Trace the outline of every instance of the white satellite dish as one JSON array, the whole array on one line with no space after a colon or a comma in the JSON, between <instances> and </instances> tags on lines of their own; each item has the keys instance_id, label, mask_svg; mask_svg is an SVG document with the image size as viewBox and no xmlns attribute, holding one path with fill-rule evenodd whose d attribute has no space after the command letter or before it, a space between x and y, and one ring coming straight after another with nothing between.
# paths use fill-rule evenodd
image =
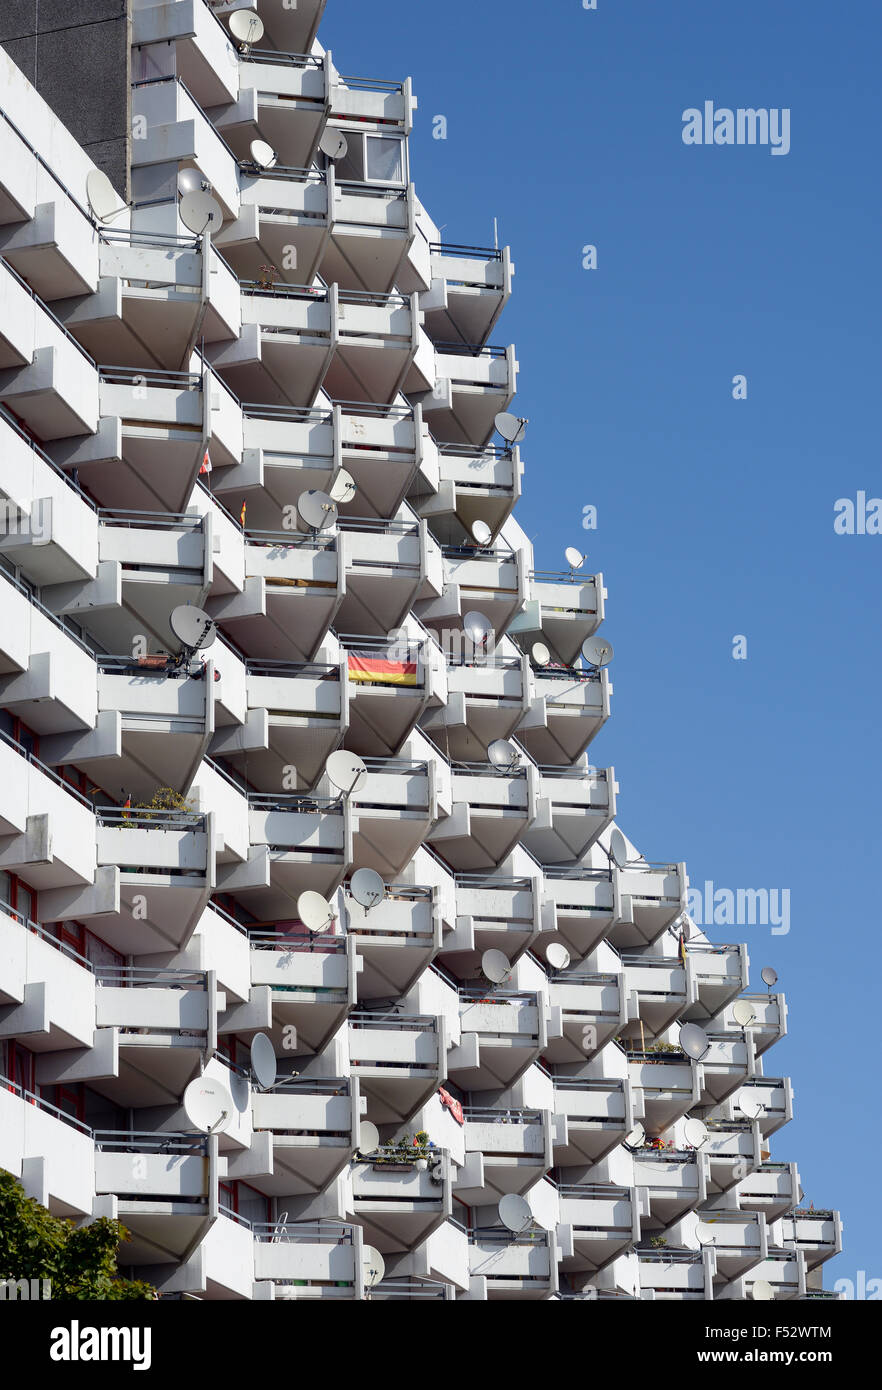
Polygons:
<instances>
[{"instance_id":1,"label":"white satellite dish","mask_svg":"<svg viewBox=\"0 0 882 1390\"><path fill-rule=\"evenodd\" d=\"M337 519L337 504L330 495L318 490L309 490L299 495L297 502L297 511L302 520L314 531L321 531L333 525Z\"/></svg>"},{"instance_id":2,"label":"white satellite dish","mask_svg":"<svg viewBox=\"0 0 882 1390\"><path fill-rule=\"evenodd\" d=\"M687 1118L684 1125L684 1136L686 1143L695 1149L700 1149L708 1137L708 1130L702 1121L696 1118Z\"/></svg>"},{"instance_id":3,"label":"white satellite dish","mask_svg":"<svg viewBox=\"0 0 882 1390\"><path fill-rule=\"evenodd\" d=\"M342 132L333 128L328 128L323 133L319 141L318 147L320 151L333 161L343 158L348 150L348 142Z\"/></svg>"},{"instance_id":4,"label":"white satellite dish","mask_svg":"<svg viewBox=\"0 0 882 1390\"><path fill-rule=\"evenodd\" d=\"M368 775L365 763L358 755L346 750L338 750L328 757L324 770L332 784L347 797L364 785Z\"/></svg>"},{"instance_id":5,"label":"white satellite dish","mask_svg":"<svg viewBox=\"0 0 882 1390\"><path fill-rule=\"evenodd\" d=\"M509 772L520 764L520 753L518 748L511 740L503 739L498 739L491 742L487 750L488 759L492 766L500 771Z\"/></svg>"},{"instance_id":6,"label":"white satellite dish","mask_svg":"<svg viewBox=\"0 0 882 1390\"><path fill-rule=\"evenodd\" d=\"M316 934L326 932L336 921L336 914L334 910L324 897L314 890L306 890L299 895L297 901L297 913L300 920L310 932Z\"/></svg>"},{"instance_id":7,"label":"white satellite dish","mask_svg":"<svg viewBox=\"0 0 882 1390\"><path fill-rule=\"evenodd\" d=\"M679 1033L680 1048L693 1060L701 1060L711 1048L706 1032L696 1024L688 1023L681 1026Z\"/></svg>"},{"instance_id":8,"label":"white satellite dish","mask_svg":"<svg viewBox=\"0 0 882 1390\"><path fill-rule=\"evenodd\" d=\"M278 163L278 157L275 151L269 143L261 139L254 139L250 145L250 152L253 163L261 169L271 169Z\"/></svg>"},{"instance_id":9,"label":"white satellite dish","mask_svg":"<svg viewBox=\"0 0 882 1390\"><path fill-rule=\"evenodd\" d=\"M492 536L492 532L487 523L479 519L474 521L471 527L471 535L478 545L485 546L490 543Z\"/></svg>"},{"instance_id":10,"label":"white satellite dish","mask_svg":"<svg viewBox=\"0 0 882 1390\"><path fill-rule=\"evenodd\" d=\"M776 971L773 967L764 967L761 972L761 978L770 990L777 982L778 980L778 975Z\"/></svg>"},{"instance_id":11,"label":"white satellite dish","mask_svg":"<svg viewBox=\"0 0 882 1390\"><path fill-rule=\"evenodd\" d=\"M494 421L495 428L505 441L511 445L515 445L521 442L524 437L528 420L508 412L501 412L496 415Z\"/></svg>"},{"instance_id":12,"label":"white satellite dish","mask_svg":"<svg viewBox=\"0 0 882 1390\"><path fill-rule=\"evenodd\" d=\"M695 1229L695 1234L700 1246L712 1245L716 1243L716 1233L713 1226L703 1221L699 1220Z\"/></svg>"},{"instance_id":13,"label":"white satellite dish","mask_svg":"<svg viewBox=\"0 0 882 1390\"><path fill-rule=\"evenodd\" d=\"M188 1120L193 1128L204 1133L223 1133L231 1126L235 1106L230 1092L220 1079L203 1075L192 1080L185 1089L183 1097L183 1107Z\"/></svg>"},{"instance_id":14,"label":"white satellite dish","mask_svg":"<svg viewBox=\"0 0 882 1390\"><path fill-rule=\"evenodd\" d=\"M379 1132L376 1126L370 1122L365 1120L360 1123L359 1130L359 1153L368 1154L375 1152L379 1146L380 1141Z\"/></svg>"},{"instance_id":15,"label":"white satellite dish","mask_svg":"<svg viewBox=\"0 0 882 1390\"><path fill-rule=\"evenodd\" d=\"M211 646L215 640L217 631L215 622L201 609L192 605L180 605L172 611L169 621L170 628L185 649L192 652Z\"/></svg>"},{"instance_id":16,"label":"white satellite dish","mask_svg":"<svg viewBox=\"0 0 882 1390\"><path fill-rule=\"evenodd\" d=\"M365 1246L362 1253L362 1265L365 1285L369 1290L382 1281L385 1272L385 1263L382 1255L374 1247Z\"/></svg>"},{"instance_id":17,"label":"white satellite dish","mask_svg":"<svg viewBox=\"0 0 882 1390\"><path fill-rule=\"evenodd\" d=\"M547 964L556 970L564 970L568 967L571 958L568 949L561 943L557 942L553 942L548 945L545 955Z\"/></svg>"},{"instance_id":18,"label":"white satellite dish","mask_svg":"<svg viewBox=\"0 0 882 1390\"><path fill-rule=\"evenodd\" d=\"M385 883L378 872L370 868L360 868L353 873L350 882L350 892L355 901L364 908L367 913L384 899L386 891Z\"/></svg>"},{"instance_id":19,"label":"white satellite dish","mask_svg":"<svg viewBox=\"0 0 882 1390\"><path fill-rule=\"evenodd\" d=\"M589 664L599 668L609 665L613 658L614 653L612 644L604 639L597 636L592 636L585 640L581 649L582 655Z\"/></svg>"},{"instance_id":20,"label":"white satellite dish","mask_svg":"<svg viewBox=\"0 0 882 1390\"><path fill-rule=\"evenodd\" d=\"M504 1226L514 1233L520 1233L534 1224L534 1215L530 1204L526 1197L516 1193L508 1193L501 1198L498 1205L499 1216Z\"/></svg>"},{"instance_id":21,"label":"white satellite dish","mask_svg":"<svg viewBox=\"0 0 882 1390\"><path fill-rule=\"evenodd\" d=\"M186 193L180 198L179 213L181 220L188 229L197 235L219 231L223 220L222 212L219 203L207 192L200 190Z\"/></svg>"},{"instance_id":22,"label":"white satellite dish","mask_svg":"<svg viewBox=\"0 0 882 1390\"><path fill-rule=\"evenodd\" d=\"M629 864L628 847L624 836L621 831L616 828L611 832L609 854L618 869L625 869Z\"/></svg>"},{"instance_id":23,"label":"white satellite dish","mask_svg":"<svg viewBox=\"0 0 882 1390\"><path fill-rule=\"evenodd\" d=\"M345 505L353 500L357 491L357 486L351 475L345 470L341 468L335 475L328 490L328 494L332 501L339 506Z\"/></svg>"},{"instance_id":24,"label":"white satellite dish","mask_svg":"<svg viewBox=\"0 0 882 1390\"><path fill-rule=\"evenodd\" d=\"M269 1089L275 1085L277 1074L277 1061L274 1047L270 1038L264 1033L257 1033L252 1040L250 1047L250 1059L252 1078L263 1090Z\"/></svg>"},{"instance_id":25,"label":"white satellite dish","mask_svg":"<svg viewBox=\"0 0 882 1390\"><path fill-rule=\"evenodd\" d=\"M128 208L128 204L123 201L117 193L106 174L102 170L91 170L86 179L86 195L92 213L98 221L105 222L119 215Z\"/></svg>"},{"instance_id":26,"label":"white satellite dish","mask_svg":"<svg viewBox=\"0 0 882 1390\"><path fill-rule=\"evenodd\" d=\"M644 1126L638 1121L630 1131L625 1135L623 1143L627 1149L634 1150L640 1149L644 1144L646 1136Z\"/></svg>"},{"instance_id":27,"label":"white satellite dish","mask_svg":"<svg viewBox=\"0 0 882 1390\"><path fill-rule=\"evenodd\" d=\"M740 1027L745 1028L756 1021L756 1015L752 1005L746 1000L740 999L735 1001L733 1008L733 1017Z\"/></svg>"},{"instance_id":28,"label":"white satellite dish","mask_svg":"<svg viewBox=\"0 0 882 1390\"><path fill-rule=\"evenodd\" d=\"M544 643L538 642L531 647L531 657L536 666L545 666L549 664L551 659L551 654L549 649Z\"/></svg>"},{"instance_id":29,"label":"white satellite dish","mask_svg":"<svg viewBox=\"0 0 882 1390\"><path fill-rule=\"evenodd\" d=\"M258 42L264 35L264 23L256 11L247 9L241 9L230 15L228 21L230 32L239 43L248 46Z\"/></svg>"},{"instance_id":30,"label":"white satellite dish","mask_svg":"<svg viewBox=\"0 0 882 1390\"><path fill-rule=\"evenodd\" d=\"M572 571L580 569L585 562L587 556L574 547L567 547L564 552L566 561Z\"/></svg>"},{"instance_id":31,"label":"white satellite dish","mask_svg":"<svg viewBox=\"0 0 882 1390\"><path fill-rule=\"evenodd\" d=\"M207 183L200 171L193 167L187 167L179 170L177 177L177 184L178 190L182 195L203 190Z\"/></svg>"},{"instance_id":32,"label":"white satellite dish","mask_svg":"<svg viewBox=\"0 0 882 1390\"><path fill-rule=\"evenodd\" d=\"M481 970L486 979L495 984L499 985L505 983L512 977L512 966L507 956L501 951L497 949L489 949L483 953L481 960Z\"/></svg>"},{"instance_id":33,"label":"white satellite dish","mask_svg":"<svg viewBox=\"0 0 882 1390\"><path fill-rule=\"evenodd\" d=\"M478 611L467 611L463 618L463 628L467 636L476 648L485 646L493 634L493 626L486 617Z\"/></svg>"},{"instance_id":34,"label":"white satellite dish","mask_svg":"<svg viewBox=\"0 0 882 1390\"><path fill-rule=\"evenodd\" d=\"M753 1300L758 1301L774 1301L775 1295L772 1287L766 1280L755 1280L751 1287L751 1295Z\"/></svg>"},{"instance_id":35,"label":"white satellite dish","mask_svg":"<svg viewBox=\"0 0 882 1390\"><path fill-rule=\"evenodd\" d=\"M735 1102L737 1106L748 1119L757 1119L765 1108L762 1102L748 1090L742 1090L738 1095Z\"/></svg>"}]
</instances>

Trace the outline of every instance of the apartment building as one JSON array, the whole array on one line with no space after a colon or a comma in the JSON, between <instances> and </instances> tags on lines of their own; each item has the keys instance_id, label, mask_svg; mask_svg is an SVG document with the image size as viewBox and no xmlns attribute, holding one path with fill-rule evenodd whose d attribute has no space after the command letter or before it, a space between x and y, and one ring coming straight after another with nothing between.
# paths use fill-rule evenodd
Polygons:
<instances>
[{"instance_id":1,"label":"apartment building","mask_svg":"<svg viewBox=\"0 0 882 1390\"><path fill-rule=\"evenodd\" d=\"M111 1215L130 1230L122 1265L166 1296L218 1300L799 1300L823 1297L823 1264L842 1248L838 1213L802 1209L798 1168L771 1138L791 1118L793 1093L769 1051L787 1029L784 995L750 974L746 945L712 941L688 919L686 865L647 859L618 823L616 770L591 764L591 741L609 717L612 688L602 629L608 589L573 556L560 573L539 572L516 512L523 474L517 357L500 324L515 274L509 249L447 244L413 189L408 141L418 104L408 80L343 76L319 36L324 0L94 0L43 33L38 6L13 6L0 53L0 586L0 1164L52 1212L84 1222ZM76 40L89 11L99 32L106 105L73 103L58 47L86 63Z\"/></svg>"}]
</instances>

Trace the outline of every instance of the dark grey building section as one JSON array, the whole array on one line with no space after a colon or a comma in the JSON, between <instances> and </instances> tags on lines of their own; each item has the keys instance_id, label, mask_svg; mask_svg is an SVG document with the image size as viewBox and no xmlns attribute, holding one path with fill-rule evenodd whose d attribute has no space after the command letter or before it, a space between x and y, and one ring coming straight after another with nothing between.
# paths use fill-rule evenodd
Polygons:
<instances>
[{"instance_id":1,"label":"dark grey building section","mask_svg":"<svg viewBox=\"0 0 882 1390\"><path fill-rule=\"evenodd\" d=\"M127 201L131 130L130 63L131 0L0 0L0 44L95 162L108 175L115 188Z\"/></svg>"}]
</instances>

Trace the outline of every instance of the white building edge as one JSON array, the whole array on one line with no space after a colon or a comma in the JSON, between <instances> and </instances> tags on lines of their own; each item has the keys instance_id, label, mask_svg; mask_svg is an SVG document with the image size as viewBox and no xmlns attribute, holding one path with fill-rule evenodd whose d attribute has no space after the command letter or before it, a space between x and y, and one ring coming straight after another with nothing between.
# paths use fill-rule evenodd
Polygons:
<instances>
[{"instance_id":1,"label":"white building edge","mask_svg":"<svg viewBox=\"0 0 882 1390\"><path fill-rule=\"evenodd\" d=\"M685 865L648 863L631 844L611 859L617 788L613 770L589 765L589 742L609 716L610 679L581 665L580 648L605 617L602 575L536 573L530 544L513 515L523 471L518 448L493 443L495 414L511 406L518 371L513 347L495 345L513 271L508 251L445 245L409 180L410 84L343 78L315 36L324 0L283 10L257 0L267 28L257 46L237 52L226 29L236 3L133 0L132 208L102 224L89 210L89 158L7 56L0 52L0 498L5 499L0 562L0 1164L52 1212L83 1221L113 1215L132 1232L120 1264L167 1295L215 1299L802 1299L823 1297L823 1263L842 1248L838 1213L803 1209L797 1165L772 1159L771 1136L791 1117L792 1085L766 1062L787 1021L781 993L748 990L748 950L687 931ZM176 184L184 168L209 185L224 217L211 245L180 221ZM199 1133L183 1109L184 1089L202 1073L226 1084L234 1105L220 1132ZM182 603L203 607L219 624L215 644L175 668L169 616ZM318 537L296 520L300 494L329 488L344 468L358 488ZM425 1131L433 1148L413 1163L358 1151L363 1121L386 1142ZM341 747L364 758L368 775L349 797L337 793L323 769ZM271 1037L281 1083L266 1091L250 1077L249 1046L258 1032ZM303 891L322 893L338 913L333 930L313 936L297 921ZM348 890L356 868L377 869L388 894L367 912ZM463 638L463 615L477 609L497 634L489 656ZM699 1061L679 1050L680 1026L701 1026L711 1047ZM489 948L513 963L510 981L492 986L480 973ZM498 1214L505 1194L525 1195L524 1223L516 1234ZM491 766L486 748L499 738L517 741L517 766ZM182 793L190 810L144 811L160 786ZM317 146L328 129L344 132L349 150L334 164ZM276 168L257 169L248 151L258 137L278 154ZM567 947L567 968L548 965L551 942ZM476 520L493 532L483 547L471 538Z\"/></svg>"}]
</instances>

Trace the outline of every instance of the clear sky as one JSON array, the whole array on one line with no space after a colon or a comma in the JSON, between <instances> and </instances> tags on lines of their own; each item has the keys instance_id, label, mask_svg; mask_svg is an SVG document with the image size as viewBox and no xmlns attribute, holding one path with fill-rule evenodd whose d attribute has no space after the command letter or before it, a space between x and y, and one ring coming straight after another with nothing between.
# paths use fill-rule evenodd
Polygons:
<instances>
[{"instance_id":1,"label":"clear sky","mask_svg":"<svg viewBox=\"0 0 882 1390\"><path fill-rule=\"evenodd\" d=\"M753 987L766 963L776 966L789 1006L789 1035L766 1055L766 1073L793 1078L796 1117L773 1140L773 1160L797 1159L808 1205L842 1209L845 1253L825 1270L825 1280L882 1278L875 1174L879 1148L879 996L880 685L879 589L882 535L835 533L837 499L882 496L878 439L880 138L878 67L882 20L871 0L753 0L731 7L700 0L574 0L330 0L320 34L341 72L391 80L412 76L419 104L410 165L418 193L450 242L492 245L494 215L516 265L513 296L493 340L516 343L521 370L517 412L530 417L521 523L535 541L537 568L560 568L566 544L582 545L609 588L605 634L614 644L612 719L592 746L592 761L617 769L621 825L651 860L685 860L693 885L790 890L790 933L772 935L770 926L711 927L715 939L749 941ZM775 156L769 146L683 144L683 111L720 107L790 110L790 153ZM597 531L580 529L585 506L598 508ZM746 376L747 399L733 400L733 377ZM582 269L586 245L597 247L597 270ZM447 117L447 140L432 138L436 115ZM733 660L733 639L746 637L746 660Z\"/></svg>"}]
</instances>

